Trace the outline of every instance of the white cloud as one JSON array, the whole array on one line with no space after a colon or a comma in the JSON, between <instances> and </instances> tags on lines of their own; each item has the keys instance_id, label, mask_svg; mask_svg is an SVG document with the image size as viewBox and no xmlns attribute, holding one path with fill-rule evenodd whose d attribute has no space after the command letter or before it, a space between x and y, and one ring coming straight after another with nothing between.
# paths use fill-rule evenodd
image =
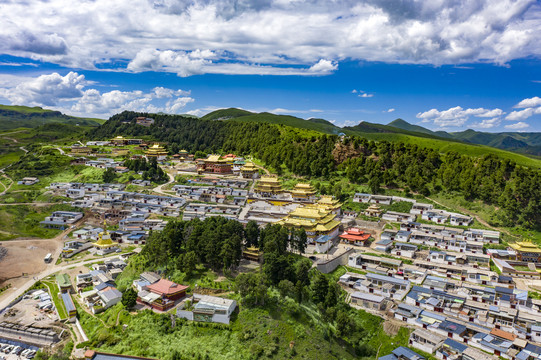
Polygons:
<instances>
[{"instance_id":1,"label":"white cloud","mask_svg":"<svg viewBox=\"0 0 541 360\"><path fill-rule=\"evenodd\" d=\"M529 124L528 124L524 122L518 122L518 123L507 125L505 125L505 128L509 129L516 130L524 129L529 127Z\"/></svg>"},{"instance_id":2,"label":"white cloud","mask_svg":"<svg viewBox=\"0 0 541 360\"><path fill-rule=\"evenodd\" d=\"M64 76L57 73L53 73L48 75L42 75L36 78L21 82L13 88L9 89L6 88L0 89L0 95L8 99L14 104L37 105L54 106L60 101L78 98L82 96L82 90L85 85L85 77L74 72L70 72Z\"/></svg>"},{"instance_id":3,"label":"white cloud","mask_svg":"<svg viewBox=\"0 0 541 360\"><path fill-rule=\"evenodd\" d=\"M488 129L496 127L500 125L501 123L501 119L499 118L494 118L490 119L485 119L477 123L476 123L469 125L473 128Z\"/></svg>"},{"instance_id":4,"label":"white cloud","mask_svg":"<svg viewBox=\"0 0 541 360\"><path fill-rule=\"evenodd\" d=\"M265 65L228 62L213 62L217 57L216 53L209 50L196 50L191 52L167 50L163 51L152 49L146 49L137 53L134 59L128 64L127 69L132 72L151 71L156 71L173 72L182 77L186 77L199 74L210 73L218 74L257 75L327 75L338 69L338 64L331 61L322 59L308 68L294 67L277 67Z\"/></svg>"},{"instance_id":5,"label":"white cloud","mask_svg":"<svg viewBox=\"0 0 541 360\"><path fill-rule=\"evenodd\" d=\"M370 98L374 96L373 94L365 93L361 93L363 94L359 94L358 97L365 98Z\"/></svg>"},{"instance_id":6,"label":"white cloud","mask_svg":"<svg viewBox=\"0 0 541 360\"><path fill-rule=\"evenodd\" d=\"M177 90L161 87L157 87L148 92L139 90L131 91L125 91L115 90L101 93L97 88L87 88L95 83L87 80L84 75L80 75L75 72L70 72L64 76L54 73L31 78L8 76L0 76L0 97L4 97L15 105L45 106L75 115L102 117L111 115L126 110L146 112L159 112L178 113L188 104L194 101L189 91L178 89Z\"/></svg>"},{"instance_id":7,"label":"white cloud","mask_svg":"<svg viewBox=\"0 0 541 360\"><path fill-rule=\"evenodd\" d=\"M356 94L357 92L356 88L355 90L354 88L351 92L351 93Z\"/></svg>"},{"instance_id":8,"label":"white cloud","mask_svg":"<svg viewBox=\"0 0 541 360\"><path fill-rule=\"evenodd\" d=\"M388 108L390 109L386 110L386 112L390 113L395 111L395 109L393 108Z\"/></svg>"},{"instance_id":9,"label":"white cloud","mask_svg":"<svg viewBox=\"0 0 541 360\"><path fill-rule=\"evenodd\" d=\"M294 0L255 1L237 0L116 0L113 7L110 0L77 1L61 0L2 1L3 25L0 30L0 53L26 57L84 69L95 69L96 64L119 60L128 62L130 71L168 71L187 76L204 72L223 73L273 74L274 69L281 75L323 75L336 71L339 62L345 59L420 64L461 64L475 62L490 62L502 64L518 58L541 55L538 35L541 30L540 6L536 0L479 0L473 1L443 0L435 1L405 0L400 2L367 0Z\"/></svg>"},{"instance_id":10,"label":"white cloud","mask_svg":"<svg viewBox=\"0 0 541 360\"><path fill-rule=\"evenodd\" d=\"M538 108L528 108L518 111L514 111L510 113L506 116L506 120L515 121L524 120L532 116L537 114L541 114L541 107L536 107Z\"/></svg>"},{"instance_id":11,"label":"white cloud","mask_svg":"<svg viewBox=\"0 0 541 360\"><path fill-rule=\"evenodd\" d=\"M460 105L447 110L441 111L434 109L424 112L418 113L416 117L422 120L423 123L433 122L436 125L441 128L448 127L459 127L464 125L471 116L484 118L487 117L498 117L505 114L501 109L497 108L493 109L478 108L472 109L474 108L463 109ZM485 126L489 122L480 122Z\"/></svg>"},{"instance_id":12,"label":"white cloud","mask_svg":"<svg viewBox=\"0 0 541 360\"><path fill-rule=\"evenodd\" d=\"M328 60L322 59L320 59L317 63L311 66L308 71L309 73L325 75L325 74L329 74L333 72L338 69L338 65L336 62Z\"/></svg>"},{"instance_id":13,"label":"white cloud","mask_svg":"<svg viewBox=\"0 0 541 360\"><path fill-rule=\"evenodd\" d=\"M533 98L528 98L521 101L513 107L518 108L527 108L541 106L541 98L539 97L531 97Z\"/></svg>"}]
</instances>

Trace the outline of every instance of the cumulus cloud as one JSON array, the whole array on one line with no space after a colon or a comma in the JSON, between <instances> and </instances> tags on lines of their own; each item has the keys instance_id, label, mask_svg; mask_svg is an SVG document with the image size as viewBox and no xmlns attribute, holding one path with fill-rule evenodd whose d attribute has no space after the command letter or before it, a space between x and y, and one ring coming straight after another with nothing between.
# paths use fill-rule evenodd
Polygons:
<instances>
[{"instance_id":1,"label":"cumulus cloud","mask_svg":"<svg viewBox=\"0 0 541 360\"><path fill-rule=\"evenodd\" d=\"M70 72L64 76L57 73L53 73L48 75L42 75L34 79L19 83L16 87L9 89L6 88L0 89L0 94L9 100L14 104L37 105L53 106L64 100L74 99L82 96L82 90L85 85L85 77L74 72Z\"/></svg>"},{"instance_id":2,"label":"cumulus cloud","mask_svg":"<svg viewBox=\"0 0 541 360\"><path fill-rule=\"evenodd\" d=\"M443 128L446 127L459 127L464 125L471 116L483 118L494 117L498 117L505 114L501 109L497 108L493 109L477 108L473 109L473 108L464 109L459 106L454 107L446 110L440 111L436 109L432 109L428 111L419 113L415 116L423 121L420 122L427 123L432 122L439 127ZM486 127L489 122L481 122L481 124Z\"/></svg>"},{"instance_id":3,"label":"cumulus cloud","mask_svg":"<svg viewBox=\"0 0 541 360\"><path fill-rule=\"evenodd\" d=\"M4 97L14 104L51 107L74 115L104 117L125 110L148 112L157 112L178 113L188 104L195 100L190 96L190 91L157 87L148 92L139 90L131 91L123 91L117 90L102 92L95 88L88 88L93 82L86 80L84 76L72 71L63 76L57 73L42 75L36 78L26 78L0 77L0 96Z\"/></svg>"},{"instance_id":4,"label":"cumulus cloud","mask_svg":"<svg viewBox=\"0 0 541 360\"><path fill-rule=\"evenodd\" d=\"M363 94L359 94L358 97L365 98L370 98L374 96L373 94L365 93L361 93Z\"/></svg>"},{"instance_id":5,"label":"cumulus cloud","mask_svg":"<svg viewBox=\"0 0 541 360\"><path fill-rule=\"evenodd\" d=\"M386 110L386 112L390 113L395 111L395 109L393 108L388 108L390 109Z\"/></svg>"},{"instance_id":6,"label":"cumulus cloud","mask_svg":"<svg viewBox=\"0 0 541 360\"><path fill-rule=\"evenodd\" d=\"M336 70L338 69L338 64L335 62L329 60L321 59L317 62L317 63L311 66L308 71L310 73L320 74L323 75L331 73Z\"/></svg>"},{"instance_id":7,"label":"cumulus cloud","mask_svg":"<svg viewBox=\"0 0 541 360\"><path fill-rule=\"evenodd\" d=\"M528 98L521 101L513 107L518 108L527 108L541 106L541 98L536 96L537 97Z\"/></svg>"},{"instance_id":8,"label":"cumulus cloud","mask_svg":"<svg viewBox=\"0 0 541 360\"><path fill-rule=\"evenodd\" d=\"M494 118L490 119L485 119L477 123L474 123L470 126L473 128L488 129L496 127L500 125L501 123L501 119L499 118Z\"/></svg>"},{"instance_id":9,"label":"cumulus cloud","mask_svg":"<svg viewBox=\"0 0 541 360\"><path fill-rule=\"evenodd\" d=\"M505 128L509 129L516 130L524 129L529 127L529 124L528 124L524 122L518 122L518 123L507 125L505 125Z\"/></svg>"},{"instance_id":10,"label":"cumulus cloud","mask_svg":"<svg viewBox=\"0 0 541 360\"><path fill-rule=\"evenodd\" d=\"M0 50L5 54L28 57L74 67L93 69L96 64L119 60L129 62L129 71L168 71L184 76L210 71L235 74L243 72L270 74L274 68L279 74L324 75L337 70L338 63L344 59L421 64L461 64L481 61L502 64L518 58L541 55L538 37L541 26L538 2L534 0L486 0L468 1L446 0L437 1L407 0L398 2L389 0L338 0L334 1L316 0L253 0L117 0L112 8L110 0L98 0L78 2L63 0L28 0L2 2L3 25L0 31ZM299 66L305 71L292 71Z\"/></svg>"}]
</instances>

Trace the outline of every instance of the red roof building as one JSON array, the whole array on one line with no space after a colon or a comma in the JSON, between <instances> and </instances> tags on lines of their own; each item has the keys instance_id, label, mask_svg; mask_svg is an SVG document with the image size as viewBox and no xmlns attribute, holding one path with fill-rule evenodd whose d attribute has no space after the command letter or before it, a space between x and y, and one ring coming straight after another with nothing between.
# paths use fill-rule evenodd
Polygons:
<instances>
[{"instance_id":1,"label":"red roof building","mask_svg":"<svg viewBox=\"0 0 541 360\"><path fill-rule=\"evenodd\" d=\"M147 290L169 300L176 300L181 298L185 296L186 290L189 286L180 285L166 279L161 278L158 282L147 286Z\"/></svg>"},{"instance_id":2,"label":"red roof building","mask_svg":"<svg viewBox=\"0 0 541 360\"><path fill-rule=\"evenodd\" d=\"M358 228L349 228L340 235L339 236L341 240L345 243L346 243L354 245L366 245L367 240L368 241L372 238L371 234L367 233L366 233Z\"/></svg>"}]
</instances>

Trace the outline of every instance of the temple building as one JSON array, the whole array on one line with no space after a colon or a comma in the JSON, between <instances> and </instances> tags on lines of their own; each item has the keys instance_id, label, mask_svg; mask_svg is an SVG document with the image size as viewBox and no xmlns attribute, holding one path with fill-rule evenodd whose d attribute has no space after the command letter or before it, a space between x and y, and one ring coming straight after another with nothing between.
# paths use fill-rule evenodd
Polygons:
<instances>
[{"instance_id":1,"label":"temple building","mask_svg":"<svg viewBox=\"0 0 541 360\"><path fill-rule=\"evenodd\" d=\"M335 238L338 235L340 222L335 220L336 214L323 206L316 204L298 207L277 223L286 227L286 228L303 229L305 230L309 240L312 242L321 236L326 235L331 239Z\"/></svg>"},{"instance_id":2,"label":"temple building","mask_svg":"<svg viewBox=\"0 0 541 360\"><path fill-rule=\"evenodd\" d=\"M297 183L294 189L290 192L292 197L294 201L311 202L315 201L315 197L316 191L310 184L306 183Z\"/></svg>"},{"instance_id":3,"label":"temple building","mask_svg":"<svg viewBox=\"0 0 541 360\"><path fill-rule=\"evenodd\" d=\"M372 237L370 233L366 233L358 228L352 228L349 228L340 235L339 236L342 242L348 244L352 245L356 245L367 246L369 241Z\"/></svg>"},{"instance_id":4,"label":"temple building","mask_svg":"<svg viewBox=\"0 0 541 360\"><path fill-rule=\"evenodd\" d=\"M531 242L518 242L509 244L510 247L516 251L516 257L517 261L537 263L541 262L541 249L536 245Z\"/></svg>"},{"instance_id":5,"label":"temple building","mask_svg":"<svg viewBox=\"0 0 541 360\"><path fill-rule=\"evenodd\" d=\"M255 178L259 175L258 168L251 162L245 162L247 163L243 166L242 166L240 170L242 178L251 179Z\"/></svg>"},{"instance_id":6,"label":"temple building","mask_svg":"<svg viewBox=\"0 0 541 360\"><path fill-rule=\"evenodd\" d=\"M317 203L317 206L331 212L336 215L340 215L341 213L341 208L342 204L337 200L332 197L334 196L327 195L322 195Z\"/></svg>"},{"instance_id":7,"label":"temple building","mask_svg":"<svg viewBox=\"0 0 541 360\"><path fill-rule=\"evenodd\" d=\"M364 215L372 217L380 217L382 213L382 211L378 205L374 204L372 204L364 211Z\"/></svg>"},{"instance_id":8,"label":"temple building","mask_svg":"<svg viewBox=\"0 0 541 360\"><path fill-rule=\"evenodd\" d=\"M197 164L197 169L198 173L209 172L211 173L226 174L232 173L232 160L223 158L219 155L210 155L205 159L198 159Z\"/></svg>"},{"instance_id":9,"label":"temple building","mask_svg":"<svg viewBox=\"0 0 541 360\"><path fill-rule=\"evenodd\" d=\"M149 148L145 152L147 157L157 157L158 160L164 159L167 155L167 150L166 152L165 148L158 144L154 144Z\"/></svg>"},{"instance_id":10,"label":"temple building","mask_svg":"<svg viewBox=\"0 0 541 360\"><path fill-rule=\"evenodd\" d=\"M263 197L273 197L283 192L280 181L277 177L269 176L263 176L255 188L254 191L258 194Z\"/></svg>"},{"instance_id":11,"label":"temple building","mask_svg":"<svg viewBox=\"0 0 541 360\"><path fill-rule=\"evenodd\" d=\"M104 221L104 231L99 233L98 241L93 244L97 255L104 255L109 253L114 252L118 249L118 243L113 241L112 240L109 232L106 228L106 225Z\"/></svg>"}]
</instances>

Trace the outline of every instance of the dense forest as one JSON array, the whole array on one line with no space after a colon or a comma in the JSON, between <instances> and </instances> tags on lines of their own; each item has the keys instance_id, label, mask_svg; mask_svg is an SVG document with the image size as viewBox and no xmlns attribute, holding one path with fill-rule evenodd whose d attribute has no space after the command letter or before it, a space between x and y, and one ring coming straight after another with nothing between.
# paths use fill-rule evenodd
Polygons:
<instances>
[{"instance_id":1,"label":"dense forest","mask_svg":"<svg viewBox=\"0 0 541 360\"><path fill-rule=\"evenodd\" d=\"M133 171L138 173L142 171L142 176L143 180L149 180L158 183L162 183L168 181L168 176L157 163L157 159L154 157L148 161L144 158L136 159L129 159L124 161L124 166Z\"/></svg>"},{"instance_id":2,"label":"dense forest","mask_svg":"<svg viewBox=\"0 0 541 360\"><path fill-rule=\"evenodd\" d=\"M91 136L97 138L110 138L117 135L132 136L148 136L160 141L168 142L173 150L182 148L194 153L198 151L204 153L231 152L243 155L251 154L279 172L283 163L292 173L302 176L327 179L337 176L346 176L353 183L367 183L375 194L383 186L390 188L402 188L427 195L440 192L457 192L470 200L479 199L498 208L497 216L492 220L496 225L534 227L539 227L541 223L541 176L539 170L521 167L509 160L503 160L493 155L477 158L450 152L442 154L432 149L422 148L415 145L383 141L375 142L356 136L343 138L333 135L319 134L280 125L250 122L201 120L174 115L151 115L125 111L116 115L99 128L91 130ZM157 121L150 127L136 126L134 118L138 116L151 116Z\"/></svg>"}]
</instances>

